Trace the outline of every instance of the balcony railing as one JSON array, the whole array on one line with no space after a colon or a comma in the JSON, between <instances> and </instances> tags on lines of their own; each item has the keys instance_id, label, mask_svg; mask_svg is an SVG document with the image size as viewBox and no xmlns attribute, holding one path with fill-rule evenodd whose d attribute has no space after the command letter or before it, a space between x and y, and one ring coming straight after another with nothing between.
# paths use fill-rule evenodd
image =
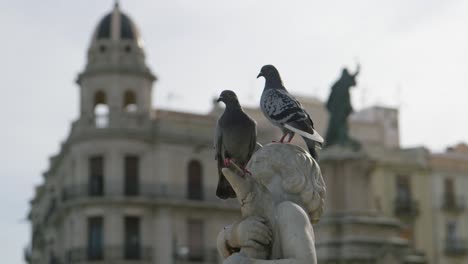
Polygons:
<instances>
[{"instance_id":1,"label":"balcony railing","mask_svg":"<svg viewBox=\"0 0 468 264\"><path fill-rule=\"evenodd\" d=\"M31 247L34 248L43 248L45 244L44 232L42 228L38 227L34 227L33 229L32 236L32 243Z\"/></svg>"},{"instance_id":2,"label":"balcony railing","mask_svg":"<svg viewBox=\"0 0 468 264\"><path fill-rule=\"evenodd\" d=\"M55 213L57 205L56 199L54 197L49 204L44 218L44 222L48 222L51 216Z\"/></svg>"},{"instance_id":3,"label":"balcony railing","mask_svg":"<svg viewBox=\"0 0 468 264\"><path fill-rule=\"evenodd\" d=\"M419 213L419 204L418 202L411 199L407 199L397 198L395 201L394 206L395 204L394 211L395 215L399 217L411 217L409 218L416 217Z\"/></svg>"},{"instance_id":4,"label":"balcony railing","mask_svg":"<svg viewBox=\"0 0 468 264\"><path fill-rule=\"evenodd\" d=\"M64 188L62 194L62 199L64 202L82 198L126 198L130 199L134 198L157 199L164 199L174 201L182 201L187 202L191 201L198 202L211 203L222 206L238 207L238 203L236 199L222 200L215 195L216 191L214 187L204 187L200 195L191 195L187 185L165 184L148 184L142 183L136 188L137 192L132 192L131 194L125 193L125 189L122 182L122 184L111 184L107 186L104 186L104 192L100 195L96 195L91 192L88 184L69 186Z\"/></svg>"},{"instance_id":5,"label":"balcony railing","mask_svg":"<svg viewBox=\"0 0 468 264\"><path fill-rule=\"evenodd\" d=\"M114 113L95 115L84 116L79 119L72 124L72 129L76 131L79 130L81 131L86 130L93 128L97 129L108 128L135 129L140 129L146 125L150 124L150 117L145 113L132 113L120 112L118 113Z\"/></svg>"},{"instance_id":6,"label":"balcony railing","mask_svg":"<svg viewBox=\"0 0 468 264\"><path fill-rule=\"evenodd\" d=\"M54 255L53 255L49 257L49 262L47 263L52 264L61 264L63 263L59 258Z\"/></svg>"},{"instance_id":7,"label":"balcony railing","mask_svg":"<svg viewBox=\"0 0 468 264\"><path fill-rule=\"evenodd\" d=\"M468 254L468 245L467 240L463 239L453 238L449 239L446 239L445 244L445 254L449 256L460 256Z\"/></svg>"},{"instance_id":8,"label":"balcony railing","mask_svg":"<svg viewBox=\"0 0 468 264\"><path fill-rule=\"evenodd\" d=\"M462 212L464 209L465 211L465 201L463 196L460 196L450 195L447 194L443 196L442 210L443 208L445 211L457 213Z\"/></svg>"},{"instance_id":9,"label":"balcony railing","mask_svg":"<svg viewBox=\"0 0 468 264\"><path fill-rule=\"evenodd\" d=\"M108 247L104 247L99 251L102 251L101 254L89 254L93 252L91 252L86 248L74 248L67 251L67 263L71 264L78 263L85 261L113 261L117 262L125 260L140 261L148 262L153 259L151 247L140 247L136 248L132 247L130 251L124 246L110 246ZM131 251L134 254L125 254ZM134 251L137 250L138 252Z\"/></svg>"}]
</instances>

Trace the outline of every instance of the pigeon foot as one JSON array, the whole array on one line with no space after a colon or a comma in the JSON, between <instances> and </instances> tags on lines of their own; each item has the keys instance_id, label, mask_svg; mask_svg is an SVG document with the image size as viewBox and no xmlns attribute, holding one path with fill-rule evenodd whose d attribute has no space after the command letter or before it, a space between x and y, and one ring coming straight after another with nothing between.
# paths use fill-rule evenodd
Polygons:
<instances>
[{"instance_id":1,"label":"pigeon foot","mask_svg":"<svg viewBox=\"0 0 468 264\"><path fill-rule=\"evenodd\" d=\"M244 168L242 169L244 173L243 177L245 177L246 174L250 174L248 175L252 176L252 173L246 168Z\"/></svg>"},{"instance_id":2,"label":"pigeon foot","mask_svg":"<svg viewBox=\"0 0 468 264\"><path fill-rule=\"evenodd\" d=\"M284 134L281 138L279 142L282 143L283 143L284 140L287 134Z\"/></svg>"},{"instance_id":3,"label":"pigeon foot","mask_svg":"<svg viewBox=\"0 0 468 264\"><path fill-rule=\"evenodd\" d=\"M227 158L225 158L224 161L224 165L225 167L229 167L232 161L231 159Z\"/></svg>"},{"instance_id":4,"label":"pigeon foot","mask_svg":"<svg viewBox=\"0 0 468 264\"><path fill-rule=\"evenodd\" d=\"M294 137L294 133L293 135L289 137L289 139L287 143L290 143Z\"/></svg>"}]
</instances>

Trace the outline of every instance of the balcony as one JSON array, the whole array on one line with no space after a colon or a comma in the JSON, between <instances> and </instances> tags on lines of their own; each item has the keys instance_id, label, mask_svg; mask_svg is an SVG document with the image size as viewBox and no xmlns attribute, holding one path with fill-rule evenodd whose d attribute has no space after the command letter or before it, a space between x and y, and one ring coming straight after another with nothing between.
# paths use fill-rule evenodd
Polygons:
<instances>
[{"instance_id":1,"label":"balcony","mask_svg":"<svg viewBox=\"0 0 468 264\"><path fill-rule=\"evenodd\" d=\"M149 247L139 247L137 248L133 247L129 248L125 246L110 246L91 251L86 248L74 248L67 251L67 263L72 264L90 261L94 263L104 262L109 263L126 261L130 261L133 263L139 262L144 263L149 263L153 260L152 251L153 249Z\"/></svg>"},{"instance_id":2,"label":"balcony","mask_svg":"<svg viewBox=\"0 0 468 264\"><path fill-rule=\"evenodd\" d=\"M51 218L56 211L57 207L57 203L55 198L53 198L50 202L47 208L46 213L44 219L44 223L47 223Z\"/></svg>"},{"instance_id":3,"label":"balcony","mask_svg":"<svg viewBox=\"0 0 468 264\"><path fill-rule=\"evenodd\" d=\"M94 128L100 129L105 128L137 129L146 128L151 121L149 116L147 113L125 112L121 112L117 113L103 114L95 115L83 116L72 124L72 130L88 130Z\"/></svg>"},{"instance_id":4,"label":"balcony","mask_svg":"<svg viewBox=\"0 0 468 264\"><path fill-rule=\"evenodd\" d=\"M397 217L409 218L413 218L419 215L419 204L418 202L411 199L406 198L402 199L403 198L397 198L394 203L394 212Z\"/></svg>"},{"instance_id":5,"label":"balcony","mask_svg":"<svg viewBox=\"0 0 468 264\"><path fill-rule=\"evenodd\" d=\"M236 199L222 200L215 196L216 191L215 187L207 187L203 188L202 192L195 192L200 195L190 195L187 185L165 184L148 184L142 183L130 193L126 192L123 183L106 185L102 194L98 195L91 192L90 185L86 184L64 187L62 194L62 201L67 202L82 199L123 199L127 201L154 202L161 202L190 205L216 206L222 208L228 208L237 209L240 207Z\"/></svg>"},{"instance_id":6,"label":"balcony","mask_svg":"<svg viewBox=\"0 0 468 264\"><path fill-rule=\"evenodd\" d=\"M453 238L447 238L445 242L445 255L450 256L462 256L468 254L468 245L467 240L463 239Z\"/></svg>"},{"instance_id":7,"label":"balcony","mask_svg":"<svg viewBox=\"0 0 468 264\"><path fill-rule=\"evenodd\" d=\"M445 194L443 197L442 208L444 210L447 212L458 213L460 213L465 210L465 201L463 196L457 196L449 194Z\"/></svg>"},{"instance_id":8,"label":"balcony","mask_svg":"<svg viewBox=\"0 0 468 264\"><path fill-rule=\"evenodd\" d=\"M42 228L40 227L35 226L34 228L33 226L32 239L32 243L31 248L34 249L43 249L46 243L45 241L44 232Z\"/></svg>"}]
</instances>

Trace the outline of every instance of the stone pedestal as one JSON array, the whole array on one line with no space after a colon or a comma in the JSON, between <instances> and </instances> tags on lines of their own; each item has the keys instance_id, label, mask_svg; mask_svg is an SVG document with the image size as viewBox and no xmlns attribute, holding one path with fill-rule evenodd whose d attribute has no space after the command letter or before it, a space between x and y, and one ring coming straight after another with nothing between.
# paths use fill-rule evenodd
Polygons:
<instances>
[{"instance_id":1,"label":"stone pedestal","mask_svg":"<svg viewBox=\"0 0 468 264\"><path fill-rule=\"evenodd\" d=\"M393 264L408 263L425 263L425 257L414 255L406 240L399 237L400 222L396 219L383 216L377 213L372 191L372 172L376 162L363 151L354 151L348 148L332 147L321 152L320 166L327 186L327 196L325 206L325 213L315 228L316 236L316 248L319 263L334 263L338 264L357 263L377 263Z\"/></svg>"}]
</instances>

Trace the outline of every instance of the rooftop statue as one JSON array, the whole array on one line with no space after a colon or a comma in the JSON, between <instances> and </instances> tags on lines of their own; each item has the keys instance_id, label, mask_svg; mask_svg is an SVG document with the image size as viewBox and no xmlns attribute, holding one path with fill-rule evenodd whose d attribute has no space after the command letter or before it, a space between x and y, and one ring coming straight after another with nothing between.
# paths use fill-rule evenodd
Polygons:
<instances>
[{"instance_id":1,"label":"rooftop statue","mask_svg":"<svg viewBox=\"0 0 468 264\"><path fill-rule=\"evenodd\" d=\"M325 195L325 184L318 164L306 151L299 147L291 144L278 144L272 143L255 152L247 166L251 174L247 174L233 162L228 167L223 169L224 174L234 190L241 205L241 220L223 229L218 236L217 246L220 253L225 259L223 264L244 264L248 263L267 264L293 263L302 264L317 264L314 232L312 224L318 222L323 210Z\"/></svg>"},{"instance_id":2,"label":"rooftop statue","mask_svg":"<svg viewBox=\"0 0 468 264\"><path fill-rule=\"evenodd\" d=\"M349 116L353 111L350 99L350 88L356 85L356 78L360 71L360 67L358 64L355 74L350 74L346 68L343 69L341 76L332 86L330 95L326 104L326 107L329 113L329 122L325 142L325 148L334 145L348 146L357 149L360 144L349 136L348 125L347 121Z\"/></svg>"}]
</instances>

